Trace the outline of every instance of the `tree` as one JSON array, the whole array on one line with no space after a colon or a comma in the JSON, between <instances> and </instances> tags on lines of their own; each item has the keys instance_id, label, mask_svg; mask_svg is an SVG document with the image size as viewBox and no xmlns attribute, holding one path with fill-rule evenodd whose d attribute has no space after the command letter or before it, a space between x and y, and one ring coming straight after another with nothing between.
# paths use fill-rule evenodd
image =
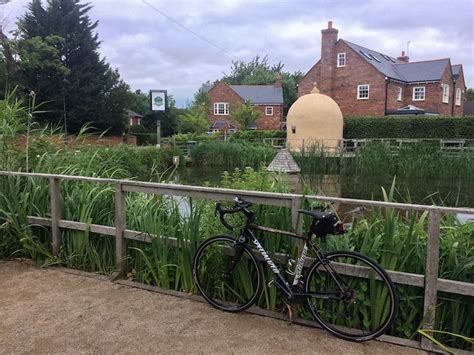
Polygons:
<instances>
[{"instance_id":1,"label":"tree","mask_svg":"<svg viewBox=\"0 0 474 355\"><path fill-rule=\"evenodd\" d=\"M39 0L33 0L28 4L26 13L18 22L18 45L20 58L19 62L22 84L36 92L38 102L45 102L41 119L47 122L59 122L65 108L67 116L67 131L76 132L87 122L101 131L108 129L112 133L122 133L126 120L126 109L130 103L129 87L120 78L118 71L112 69L98 53L99 44L98 35L95 31L98 22L92 22L88 15L92 6L88 4L81 4L79 0L48 0L45 7ZM40 49L41 53L32 53L29 49ZM47 65L48 71L39 70L43 65ZM41 63L45 60L46 64Z\"/></svg>"},{"instance_id":2,"label":"tree","mask_svg":"<svg viewBox=\"0 0 474 355\"><path fill-rule=\"evenodd\" d=\"M466 91L466 97L467 101L474 101L474 88L468 88Z\"/></svg>"},{"instance_id":3,"label":"tree","mask_svg":"<svg viewBox=\"0 0 474 355\"><path fill-rule=\"evenodd\" d=\"M238 108L234 112L232 115L233 120L238 123L242 129L248 129L256 120L260 118L260 113L256 111L254 107L251 103L247 101L243 104L240 104Z\"/></svg>"},{"instance_id":4,"label":"tree","mask_svg":"<svg viewBox=\"0 0 474 355\"><path fill-rule=\"evenodd\" d=\"M183 110L176 108L176 103L172 95L167 95L166 106L166 112L153 112L149 109L148 113L144 115L142 121L142 125L150 131L155 132L157 125L157 121L160 120L161 136L171 136L177 132L178 117Z\"/></svg>"},{"instance_id":5,"label":"tree","mask_svg":"<svg viewBox=\"0 0 474 355\"><path fill-rule=\"evenodd\" d=\"M211 99L209 95L206 90L202 87L194 94L194 99L190 107L184 112L178 116L178 131L181 133L203 133L207 131L209 127L209 121L208 117L210 106Z\"/></svg>"},{"instance_id":6,"label":"tree","mask_svg":"<svg viewBox=\"0 0 474 355\"><path fill-rule=\"evenodd\" d=\"M149 95L146 94L142 92L139 89L134 92L130 92L130 102L129 109L134 111L144 116L150 113L151 113L150 102Z\"/></svg>"},{"instance_id":7,"label":"tree","mask_svg":"<svg viewBox=\"0 0 474 355\"><path fill-rule=\"evenodd\" d=\"M233 60L230 75L224 74L222 80L228 84L235 85L267 85L274 84L278 74L282 76L282 84L284 104L286 113L291 105L297 100L297 84L304 75L302 72L298 71L291 73L283 71L284 65L280 62L274 65L270 65L266 56L262 58L257 55L250 62L246 63L239 61L234 61Z\"/></svg>"}]
</instances>

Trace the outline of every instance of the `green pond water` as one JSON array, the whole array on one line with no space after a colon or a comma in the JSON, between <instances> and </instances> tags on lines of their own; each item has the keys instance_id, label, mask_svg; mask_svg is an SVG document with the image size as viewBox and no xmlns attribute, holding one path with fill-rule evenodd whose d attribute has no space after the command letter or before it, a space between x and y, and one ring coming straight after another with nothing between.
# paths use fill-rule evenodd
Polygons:
<instances>
[{"instance_id":1,"label":"green pond water","mask_svg":"<svg viewBox=\"0 0 474 355\"><path fill-rule=\"evenodd\" d=\"M396 201L401 202L407 202L425 204L432 204L448 206L469 207L474 207L474 179L443 179L428 177L421 179L396 179ZM377 176L337 175L298 175L288 175L290 185L293 192L301 192L304 184L308 185L315 193L335 197L383 200L382 185L387 191L392 183L393 177L381 174ZM218 187L225 169L213 167L186 167L178 170L172 179L174 183L186 184L199 186L206 185Z\"/></svg>"}]
</instances>

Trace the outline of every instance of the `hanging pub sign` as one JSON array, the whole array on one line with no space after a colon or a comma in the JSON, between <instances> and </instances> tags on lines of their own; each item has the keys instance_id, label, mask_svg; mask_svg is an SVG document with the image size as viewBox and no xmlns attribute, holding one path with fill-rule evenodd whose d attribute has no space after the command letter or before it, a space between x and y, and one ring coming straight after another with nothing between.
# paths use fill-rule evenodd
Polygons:
<instances>
[{"instance_id":1,"label":"hanging pub sign","mask_svg":"<svg viewBox=\"0 0 474 355\"><path fill-rule=\"evenodd\" d=\"M150 94L151 110L154 111L159 111L164 112L166 107L166 97L167 91L165 90L150 90Z\"/></svg>"}]
</instances>

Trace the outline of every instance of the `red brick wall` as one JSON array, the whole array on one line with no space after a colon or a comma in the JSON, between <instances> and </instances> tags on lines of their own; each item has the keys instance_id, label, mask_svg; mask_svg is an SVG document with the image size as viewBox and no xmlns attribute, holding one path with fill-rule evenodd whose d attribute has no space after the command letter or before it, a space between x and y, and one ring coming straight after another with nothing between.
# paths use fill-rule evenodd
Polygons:
<instances>
[{"instance_id":1,"label":"red brick wall","mask_svg":"<svg viewBox=\"0 0 474 355\"><path fill-rule=\"evenodd\" d=\"M256 111L260 113L260 119L256 120L257 129L270 130L280 130L280 124L282 120L283 109L283 105L255 105ZM265 109L269 106L273 107L273 115L265 115Z\"/></svg>"},{"instance_id":2,"label":"red brick wall","mask_svg":"<svg viewBox=\"0 0 474 355\"><path fill-rule=\"evenodd\" d=\"M231 120L231 113L233 108L235 109L239 104L243 104L245 101L226 84L222 82L218 82L214 87L210 89L208 93L210 97L211 101L209 117L212 124L218 120ZM229 102L229 115L214 115L214 102Z\"/></svg>"},{"instance_id":3,"label":"red brick wall","mask_svg":"<svg viewBox=\"0 0 474 355\"><path fill-rule=\"evenodd\" d=\"M463 114L465 99L465 90L466 90L463 72L461 67L461 69L459 75L459 77L456 82L455 89L460 88L461 90L461 105L457 107L455 103L454 105L454 115L457 116L462 116ZM455 95L453 95L451 99L455 100Z\"/></svg>"},{"instance_id":4,"label":"red brick wall","mask_svg":"<svg viewBox=\"0 0 474 355\"><path fill-rule=\"evenodd\" d=\"M318 84L318 87L321 93L329 96L333 98L334 90L334 86L333 84L336 67L335 69L336 57L336 44L337 40L338 30L333 28L329 28L321 31L321 67L320 80Z\"/></svg>"},{"instance_id":5,"label":"red brick wall","mask_svg":"<svg viewBox=\"0 0 474 355\"><path fill-rule=\"evenodd\" d=\"M304 95L309 94L313 88L315 83L319 84L320 80L321 65L319 60L306 74L303 78L298 84L298 97L300 97Z\"/></svg>"},{"instance_id":6,"label":"red brick wall","mask_svg":"<svg viewBox=\"0 0 474 355\"><path fill-rule=\"evenodd\" d=\"M339 41L336 45L335 50L335 54L345 52L346 54L346 62L345 67L336 68L336 56L334 56L333 63L335 70L333 86L333 94L332 98L337 102L340 107L344 117L352 116L373 115L384 115L385 111L385 77L373 66L361 57L343 42ZM357 99L357 85L369 84L369 99Z\"/></svg>"}]
</instances>

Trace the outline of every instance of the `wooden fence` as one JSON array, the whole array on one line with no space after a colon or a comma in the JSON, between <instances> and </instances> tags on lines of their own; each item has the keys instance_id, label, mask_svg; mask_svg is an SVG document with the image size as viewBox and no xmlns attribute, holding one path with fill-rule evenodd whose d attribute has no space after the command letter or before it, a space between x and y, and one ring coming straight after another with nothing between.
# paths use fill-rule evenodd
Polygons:
<instances>
[{"instance_id":1,"label":"wooden fence","mask_svg":"<svg viewBox=\"0 0 474 355\"><path fill-rule=\"evenodd\" d=\"M48 179L49 183L51 210L51 218L28 216L28 223L50 227L52 234L52 249L54 255L58 255L60 247L60 229L68 229L82 231L88 231L99 234L115 236L116 254L116 277L124 276L126 264L127 252L124 241L127 239L151 242L150 237L144 236L142 232L126 229L125 194L136 192L164 195L200 198L221 201L232 201L235 196L240 196L254 203L272 206L279 206L291 209L292 224L296 231L300 231L302 227L301 219L297 216L302 200L336 202L360 206L391 208L402 210L429 211L427 250L425 275L416 274L394 271L387 271L394 283L424 288L424 320L423 329L432 330L434 326L438 291L467 296L474 296L474 283L463 282L438 278L439 260L440 228L441 215L447 213L461 213L474 215L474 208L457 208L375 201L313 195L305 196L297 194L275 193L217 188L155 183L126 180L109 179L77 176L0 171L0 176L32 177ZM70 180L97 183L111 184L115 186L115 227L65 220L61 218L60 193L60 184L61 180ZM397 341L391 341L401 344L420 347L425 350L435 349L433 343L427 338L423 337L420 343L405 339L389 337ZM177 246L176 239L168 238L172 246Z\"/></svg>"}]
</instances>

